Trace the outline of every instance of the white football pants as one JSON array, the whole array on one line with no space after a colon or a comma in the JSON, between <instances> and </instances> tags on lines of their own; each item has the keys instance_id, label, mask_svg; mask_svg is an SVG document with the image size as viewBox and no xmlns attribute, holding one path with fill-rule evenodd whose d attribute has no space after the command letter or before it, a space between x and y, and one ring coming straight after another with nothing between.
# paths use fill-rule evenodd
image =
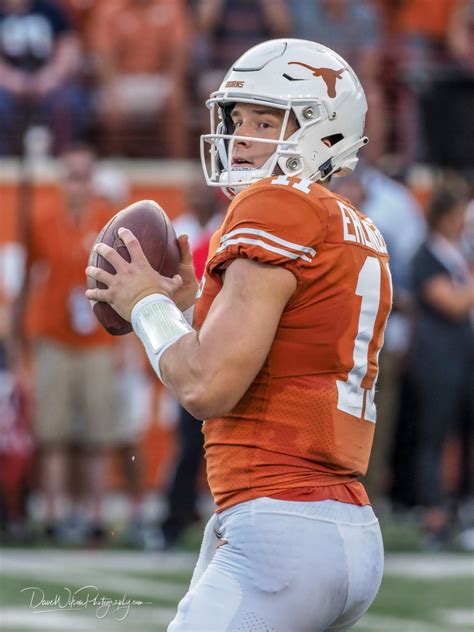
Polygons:
<instances>
[{"instance_id":1,"label":"white football pants","mask_svg":"<svg viewBox=\"0 0 474 632\"><path fill-rule=\"evenodd\" d=\"M175 619L169 625L167 632L315 632L348 630L367 610L378 592L383 572L383 544L378 521L369 505L362 507L329 500L320 502L297 502L260 498L239 504L212 517L206 526L200 553L189 590L179 604Z\"/></svg>"}]
</instances>

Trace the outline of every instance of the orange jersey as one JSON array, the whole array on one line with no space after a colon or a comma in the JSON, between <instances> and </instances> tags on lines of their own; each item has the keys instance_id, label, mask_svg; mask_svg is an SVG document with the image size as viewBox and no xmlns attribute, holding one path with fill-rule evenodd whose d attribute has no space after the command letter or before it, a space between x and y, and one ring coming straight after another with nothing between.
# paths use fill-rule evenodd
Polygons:
<instances>
[{"instance_id":1,"label":"orange jersey","mask_svg":"<svg viewBox=\"0 0 474 632\"><path fill-rule=\"evenodd\" d=\"M89 253L97 235L114 213L108 204L98 200L93 202L78 222L68 212L61 197L56 197L47 206L39 205L33 209L28 252L28 265L35 265L36 275L30 298L29 309L28 332L33 337L46 337L74 347L80 347L112 344L115 340L100 325L93 313L88 301L85 297L86 283L85 269L87 265Z\"/></svg>"},{"instance_id":2,"label":"orange jersey","mask_svg":"<svg viewBox=\"0 0 474 632\"><path fill-rule=\"evenodd\" d=\"M199 330L214 299L222 287L222 273L234 259L240 257L287 268L297 278L297 289L284 310L272 345L263 367L237 406L224 417L207 420L203 427L209 483L219 510L249 499L265 496L297 500L319 500L327 498L360 504L369 503L358 477L366 472L374 433L375 421L374 391L378 370L377 361L392 300L391 283L386 245L375 225L343 198L308 180L279 176L255 183L235 198L220 229L213 235L201 295L196 304L195 325Z\"/></svg>"}]
</instances>

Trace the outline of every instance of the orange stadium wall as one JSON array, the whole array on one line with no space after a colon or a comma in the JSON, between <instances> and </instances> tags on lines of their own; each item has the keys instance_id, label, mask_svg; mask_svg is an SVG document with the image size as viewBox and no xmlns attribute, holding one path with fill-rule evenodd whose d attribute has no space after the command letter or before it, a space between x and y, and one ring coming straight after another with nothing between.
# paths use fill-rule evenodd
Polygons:
<instances>
[{"instance_id":1,"label":"orange stadium wall","mask_svg":"<svg viewBox=\"0 0 474 632\"><path fill-rule=\"evenodd\" d=\"M137 184L131 186L129 203L142 199L155 199L166 211L166 212L172 219L178 216L183 210L183 195L182 188L177 186L172 186ZM0 216L2 225L1 230L1 234L5 230L10 231L9 238L15 235L16 216L18 212L18 187L16 183L11 182L9 183L0 183ZM33 202L42 204L57 196L59 191L57 186L53 184L36 184L33 190Z\"/></svg>"}]
</instances>

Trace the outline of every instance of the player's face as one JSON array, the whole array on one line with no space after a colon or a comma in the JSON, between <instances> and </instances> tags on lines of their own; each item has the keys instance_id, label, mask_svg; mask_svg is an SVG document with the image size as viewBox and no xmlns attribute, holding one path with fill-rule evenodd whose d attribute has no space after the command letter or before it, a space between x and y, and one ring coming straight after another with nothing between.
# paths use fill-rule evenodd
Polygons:
<instances>
[{"instance_id":1,"label":"player's face","mask_svg":"<svg viewBox=\"0 0 474 632\"><path fill-rule=\"evenodd\" d=\"M63 179L62 183L64 192L70 203L74 205L81 205L86 203L92 194L93 186L92 182L94 161L93 156L87 151L78 150L70 152L62 157Z\"/></svg>"},{"instance_id":2,"label":"player's face","mask_svg":"<svg viewBox=\"0 0 474 632\"><path fill-rule=\"evenodd\" d=\"M235 127L234 136L255 137L275 140L279 138L285 114L284 110L246 103L237 103L230 114ZM275 151L276 145L272 143L259 143L251 140L237 139L234 145L232 155L232 168L253 169L260 168ZM285 139L295 132L297 128L295 118L291 115L288 122L285 134Z\"/></svg>"}]
</instances>

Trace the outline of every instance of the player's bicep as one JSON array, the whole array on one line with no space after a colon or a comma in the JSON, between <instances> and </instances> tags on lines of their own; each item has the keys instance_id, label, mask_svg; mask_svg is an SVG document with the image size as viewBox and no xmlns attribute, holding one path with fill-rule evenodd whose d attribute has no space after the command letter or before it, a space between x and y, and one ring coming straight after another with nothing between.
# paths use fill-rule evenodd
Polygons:
<instances>
[{"instance_id":1,"label":"player's bicep","mask_svg":"<svg viewBox=\"0 0 474 632\"><path fill-rule=\"evenodd\" d=\"M206 368L209 372L209 387L216 398L220 398L225 408L230 409L237 404L256 376L263 364L270 350L284 308L294 292L297 284L295 276L284 267L261 264L247 259L235 259L226 270L223 288L215 299L199 335L201 349L206 359Z\"/></svg>"}]
</instances>

